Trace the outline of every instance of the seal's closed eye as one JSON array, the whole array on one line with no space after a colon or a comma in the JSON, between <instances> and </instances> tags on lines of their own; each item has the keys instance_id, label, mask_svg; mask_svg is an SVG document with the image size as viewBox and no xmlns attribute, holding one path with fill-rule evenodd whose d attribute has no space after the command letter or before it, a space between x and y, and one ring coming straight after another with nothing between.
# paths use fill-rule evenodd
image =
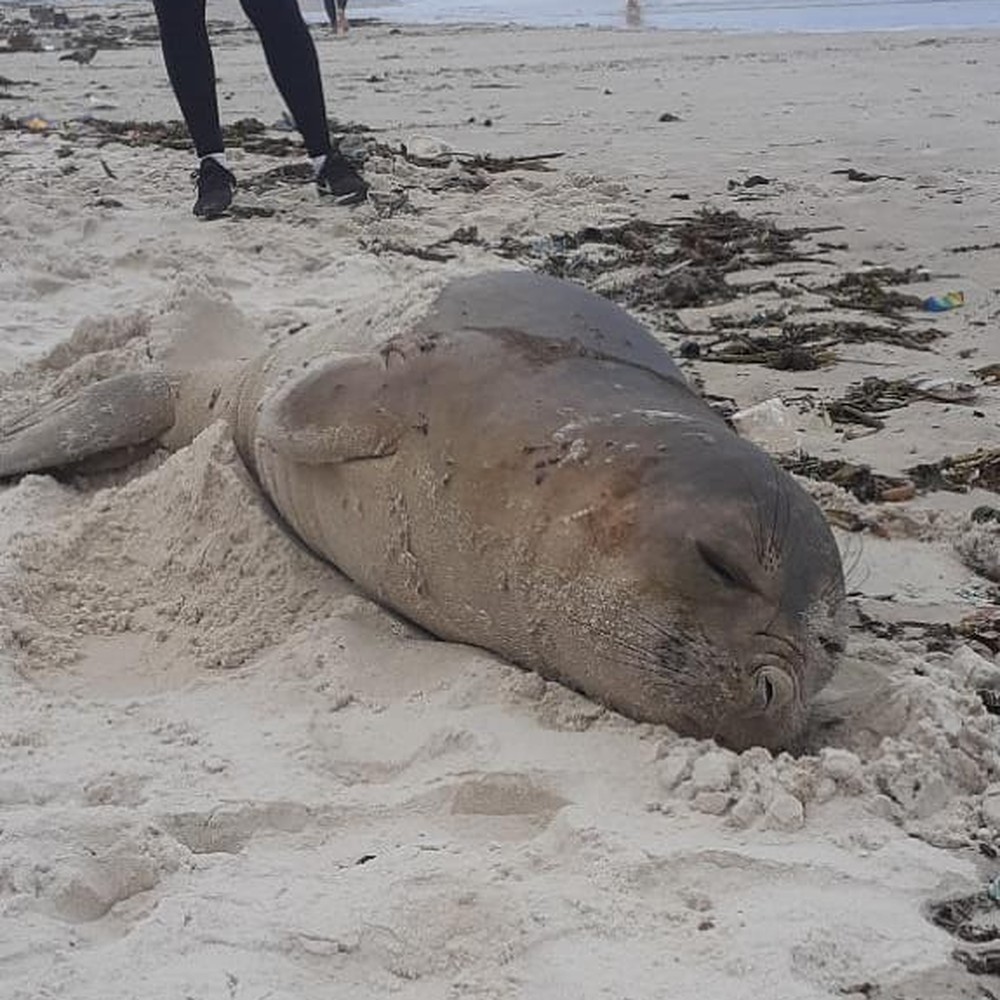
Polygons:
<instances>
[{"instance_id":1,"label":"seal's closed eye","mask_svg":"<svg viewBox=\"0 0 1000 1000\"><path fill-rule=\"evenodd\" d=\"M704 543L696 540L695 546L698 554L714 575L729 586L757 593L757 589L747 575L737 567L733 565Z\"/></svg>"}]
</instances>

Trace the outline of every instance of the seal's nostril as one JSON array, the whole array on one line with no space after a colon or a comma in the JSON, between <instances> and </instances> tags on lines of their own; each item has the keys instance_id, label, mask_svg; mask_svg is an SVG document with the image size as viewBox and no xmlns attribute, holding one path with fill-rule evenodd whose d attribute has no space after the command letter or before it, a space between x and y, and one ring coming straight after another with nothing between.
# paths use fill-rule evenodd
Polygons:
<instances>
[{"instance_id":1,"label":"seal's nostril","mask_svg":"<svg viewBox=\"0 0 1000 1000\"><path fill-rule=\"evenodd\" d=\"M775 694L774 687L770 679L765 676L762 680L762 690L764 706L765 709L770 706Z\"/></svg>"},{"instance_id":2,"label":"seal's nostril","mask_svg":"<svg viewBox=\"0 0 1000 1000\"><path fill-rule=\"evenodd\" d=\"M754 695L757 707L761 711L770 711L775 710L794 700L795 688L794 682L787 672L772 666L762 668L757 672Z\"/></svg>"}]
</instances>

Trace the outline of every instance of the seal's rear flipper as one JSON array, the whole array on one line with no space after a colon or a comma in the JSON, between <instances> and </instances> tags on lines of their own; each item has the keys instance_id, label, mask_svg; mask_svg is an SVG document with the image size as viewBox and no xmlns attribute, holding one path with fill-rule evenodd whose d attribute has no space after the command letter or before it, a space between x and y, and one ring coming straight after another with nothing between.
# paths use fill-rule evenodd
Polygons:
<instances>
[{"instance_id":1,"label":"seal's rear flipper","mask_svg":"<svg viewBox=\"0 0 1000 1000\"><path fill-rule=\"evenodd\" d=\"M125 450L152 440L171 426L174 420L174 404L169 380L161 373L145 372L120 375L95 383L66 399L59 399L10 422L0 422L0 479L31 472L70 466L85 460Z\"/></svg>"},{"instance_id":2,"label":"seal's rear flipper","mask_svg":"<svg viewBox=\"0 0 1000 1000\"><path fill-rule=\"evenodd\" d=\"M266 404L259 420L255 451L266 446L287 459L310 465L331 464L384 457L393 454L405 429L405 423L387 403L392 375L376 357L338 357L299 377L278 391Z\"/></svg>"}]
</instances>

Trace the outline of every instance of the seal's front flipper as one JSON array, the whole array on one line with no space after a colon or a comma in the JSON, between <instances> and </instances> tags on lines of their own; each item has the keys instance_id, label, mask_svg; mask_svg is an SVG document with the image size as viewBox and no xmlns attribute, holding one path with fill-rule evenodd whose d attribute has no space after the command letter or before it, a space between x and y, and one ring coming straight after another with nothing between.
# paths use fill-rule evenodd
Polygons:
<instances>
[{"instance_id":1,"label":"seal's front flipper","mask_svg":"<svg viewBox=\"0 0 1000 1000\"><path fill-rule=\"evenodd\" d=\"M120 375L95 383L66 399L59 399L6 423L0 416L0 479L31 472L70 466L85 460L118 452L152 440L171 426L174 420L174 404L169 380L161 373L146 372Z\"/></svg>"},{"instance_id":2,"label":"seal's front flipper","mask_svg":"<svg viewBox=\"0 0 1000 1000\"><path fill-rule=\"evenodd\" d=\"M387 403L393 377L377 357L354 356L330 360L281 388L266 404L259 420L255 450L266 446L285 458L310 465L347 462L384 457L394 453L405 430L405 422Z\"/></svg>"}]
</instances>

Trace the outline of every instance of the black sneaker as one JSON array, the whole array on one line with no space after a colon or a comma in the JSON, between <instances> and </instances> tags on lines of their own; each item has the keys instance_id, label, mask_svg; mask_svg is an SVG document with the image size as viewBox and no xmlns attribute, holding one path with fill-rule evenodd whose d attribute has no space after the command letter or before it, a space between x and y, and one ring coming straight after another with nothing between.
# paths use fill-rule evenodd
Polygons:
<instances>
[{"instance_id":1,"label":"black sneaker","mask_svg":"<svg viewBox=\"0 0 1000 1000\"><path fill-rule=\"evenodd\" d=\"M193 210L194 215L208 219L216 218L224 214L231 204L236 183L234 175L210 156L202 159L199 168L192 176L196 181L198 195Z\"/></svg>"},{"instance_id":2,"label":"black sneaker","mask_svg":"<svg viewBox=\"0 0 1000 1000\"><path fill-rule=\"evenodd\" d=\"M346 159L338 153L332 151L326 158L322 167L315 178L319 194L331 196L337 205L352 205L365 201L368 193L368 185Z\"/></svg>"}]
</instances>

